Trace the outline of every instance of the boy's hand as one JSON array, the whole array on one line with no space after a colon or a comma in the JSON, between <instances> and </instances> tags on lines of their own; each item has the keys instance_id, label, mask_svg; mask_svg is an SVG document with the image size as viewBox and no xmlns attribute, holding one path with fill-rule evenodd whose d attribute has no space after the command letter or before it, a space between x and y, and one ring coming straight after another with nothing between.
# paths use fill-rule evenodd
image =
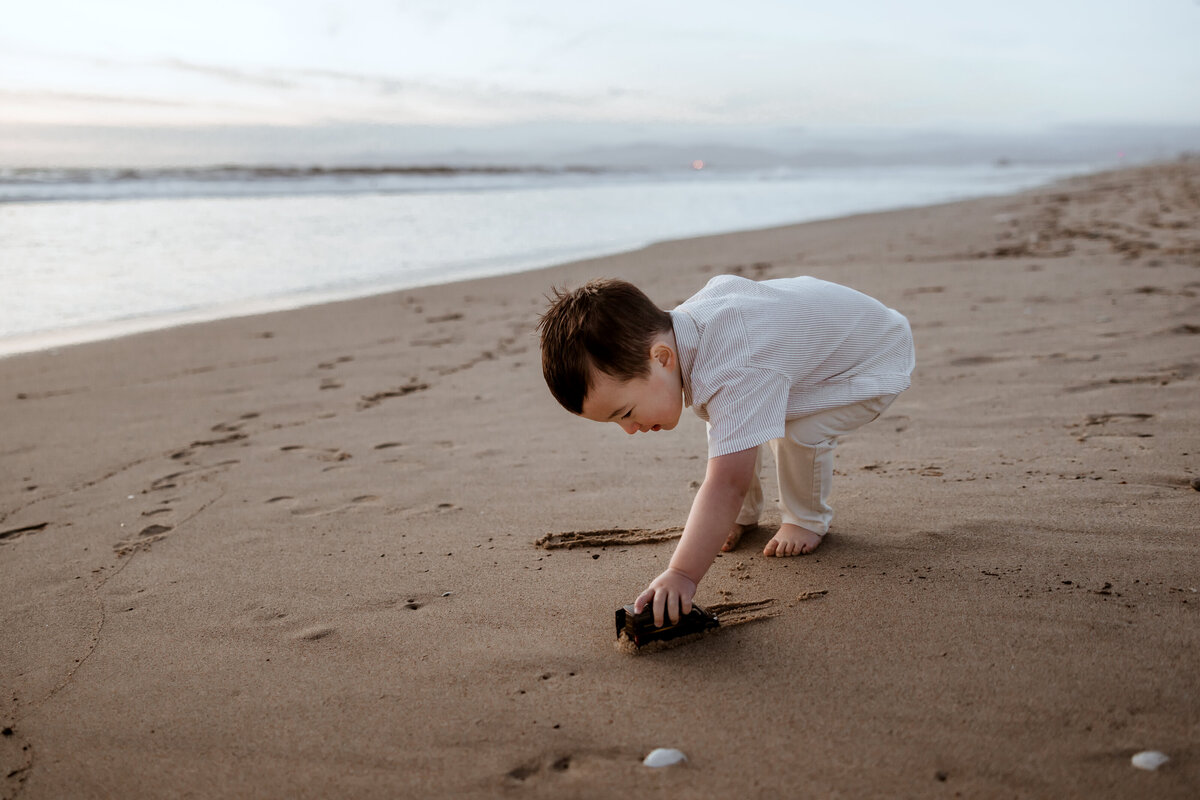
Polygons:
<instances>
[{"instance_id":1,"label":"boy's hand","mask_svg":"<svg viewBox=\"0 0 1200 800\"><path fill-rule=\"evenodd\" d=\"M753 477L757 448L748 449L709 459L704 481L694 501L683 533L668 568L653 581L637 598L634 604L635 613L641 613L648 603L652 603L654 624L662 628L665 610L672 622L678 622L681 615L690 613L697 585L713 562L726 539Z\"/></svg>"},{"instance_id":2,"label":"boy's hand","mask_svg":"<svg viewBox=\"0 0 1200 800\"><path fill-rule=\"evenodd\" d=\"M648 603L652 603L654 621L655 627L662 627L664 623L664 611L672 622L678 622L681 616L690 613L697 584L680 570L669 567L652 581L646 589L635 599L634 612L640 614Z\"/></svg>"}]
</instances>

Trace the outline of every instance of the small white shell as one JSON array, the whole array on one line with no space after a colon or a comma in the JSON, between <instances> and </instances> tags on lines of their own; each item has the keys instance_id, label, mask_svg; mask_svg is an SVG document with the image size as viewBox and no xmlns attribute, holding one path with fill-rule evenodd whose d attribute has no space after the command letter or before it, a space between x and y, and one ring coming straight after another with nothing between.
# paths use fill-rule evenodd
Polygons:
<instances>
[{"instance_id":1,"label":"small white shell","mask_svg":"<svg viewBox=\"0 0 1200 800\"><path fill-rule=\"evenodd\" d=\"M683 762L687 760L685 755L680 750L669 748L656 748L647 755L642 763L646 766L656 768L669 766Z\"/></svg>"},{"instance_id":2,"label":"small white shell","mask_svg":"<svg viewBox=\"0 0 1200 800\"><path fill-rule=\"evenodd\" d=\"M1132 757L1132 765L1140 769L1152 771L1166 763L1170 758L1163 753L1158 751L1143 751L1136 754Z\"/></svg>"}]
</instances>

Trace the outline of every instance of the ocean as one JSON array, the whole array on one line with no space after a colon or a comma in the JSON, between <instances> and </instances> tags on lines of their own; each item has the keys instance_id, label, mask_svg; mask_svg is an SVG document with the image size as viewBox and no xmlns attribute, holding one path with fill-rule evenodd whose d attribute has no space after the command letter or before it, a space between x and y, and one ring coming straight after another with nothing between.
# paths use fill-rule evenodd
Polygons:
<instances>
[{"instance_id":1,"label":"ocean","mask_svg":"<svg viewBox=\"0 0 1200 800\"><path fill-rule=\"evenodd\" d=\"M167 170L80 170L0 169L0 356L174 325L550 266L572 260L636 249L656 241L751 229L1012 192L1099 168L1095 165L1073 164L1052 166L890 167L729 171L705 169L659 172L576 169L274 169L231 167Z\"/></svg>"}]
</instances>

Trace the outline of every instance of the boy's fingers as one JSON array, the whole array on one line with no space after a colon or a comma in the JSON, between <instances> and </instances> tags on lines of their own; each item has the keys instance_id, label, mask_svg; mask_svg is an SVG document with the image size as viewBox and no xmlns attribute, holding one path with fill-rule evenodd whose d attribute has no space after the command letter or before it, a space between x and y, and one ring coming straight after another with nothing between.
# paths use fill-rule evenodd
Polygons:
<instances>
[{"instance_id":1,"label":"boy's fingers","mask_svg":"<svg viewBox=\"0 0 1200 800\"><path fill-rule=\"evenodd\" d=\"M654 623L656 627L662 627L664 622L664 609L667 599L666 591L656 591L653 601L653 613Z\"/></svg>"},{"instance_id":2,"label":"boy's fingers","mask_svg":"<svg viewBox=\"0 0 1200 800\"><path fill-rule=\"evenodd\" d=\"M685 615L690 614L692 607L692 603L691 598L686 596L682 598L681 605L682 614Z\"/></svg>"},{"instance_id":3,"label":"boy's fingers","mask_svg":"<svg viewBox=\"0 0 1200 800\"><path fill-rule=\"evenodd\" d=\"M648 601L652 599L654 595L654 591L651 589L646 589L636 599L634 605L634 610L635 614L641 613Z\"/></svg>"},{"instance_id":4,"label":"boy's fingers","mask_svg":"<svg viewBox=\"0 0 1200 800\"><path fill-rule=\"evenodd\" d=\"M668 596L667 603L667 607L668 615L672 623L678 623L680 616L679 612L680 604L680 597L677 592L671 591Z\"/></svg>"}]
</instances>

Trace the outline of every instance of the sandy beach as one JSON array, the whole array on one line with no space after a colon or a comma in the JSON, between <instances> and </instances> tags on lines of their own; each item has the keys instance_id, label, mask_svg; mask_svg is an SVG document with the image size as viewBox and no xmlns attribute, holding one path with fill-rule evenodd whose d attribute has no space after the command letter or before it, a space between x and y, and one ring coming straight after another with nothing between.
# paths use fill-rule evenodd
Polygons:
<instances>
[{"instance_id":1,"label":"sandy beach","mask_svg":"<svg viewBox=\"0 0 1200 800\"><path fill-rule=\"evenodd\" d=\"M4 585L0 648L0 798L219 797L1196 797L1200 790L1200 160L1092 175L1019 195L682 241L540 271L196 325L0 360L0 582ZM548 289L602 276L627 278L669 309L721 272L764 278L809 274L861 289L908 316L918 345L913 386L884 415L839 447L832 533L814 556L775 560L761 556L769 526L715 562L696 601L729 609L729 625L697 642L634 656L615 648L613 617L668 561L674 542L653 532L682 526L705 465L704 424L688 411L674 432L632 437L561 411L543 385L534 326ZM655 747L679 748L687 764L652 770L641 761ZM1131 755L1157 749L1172 759L1155 772L1133 768Z\"/></svg>"}]
</instances>

